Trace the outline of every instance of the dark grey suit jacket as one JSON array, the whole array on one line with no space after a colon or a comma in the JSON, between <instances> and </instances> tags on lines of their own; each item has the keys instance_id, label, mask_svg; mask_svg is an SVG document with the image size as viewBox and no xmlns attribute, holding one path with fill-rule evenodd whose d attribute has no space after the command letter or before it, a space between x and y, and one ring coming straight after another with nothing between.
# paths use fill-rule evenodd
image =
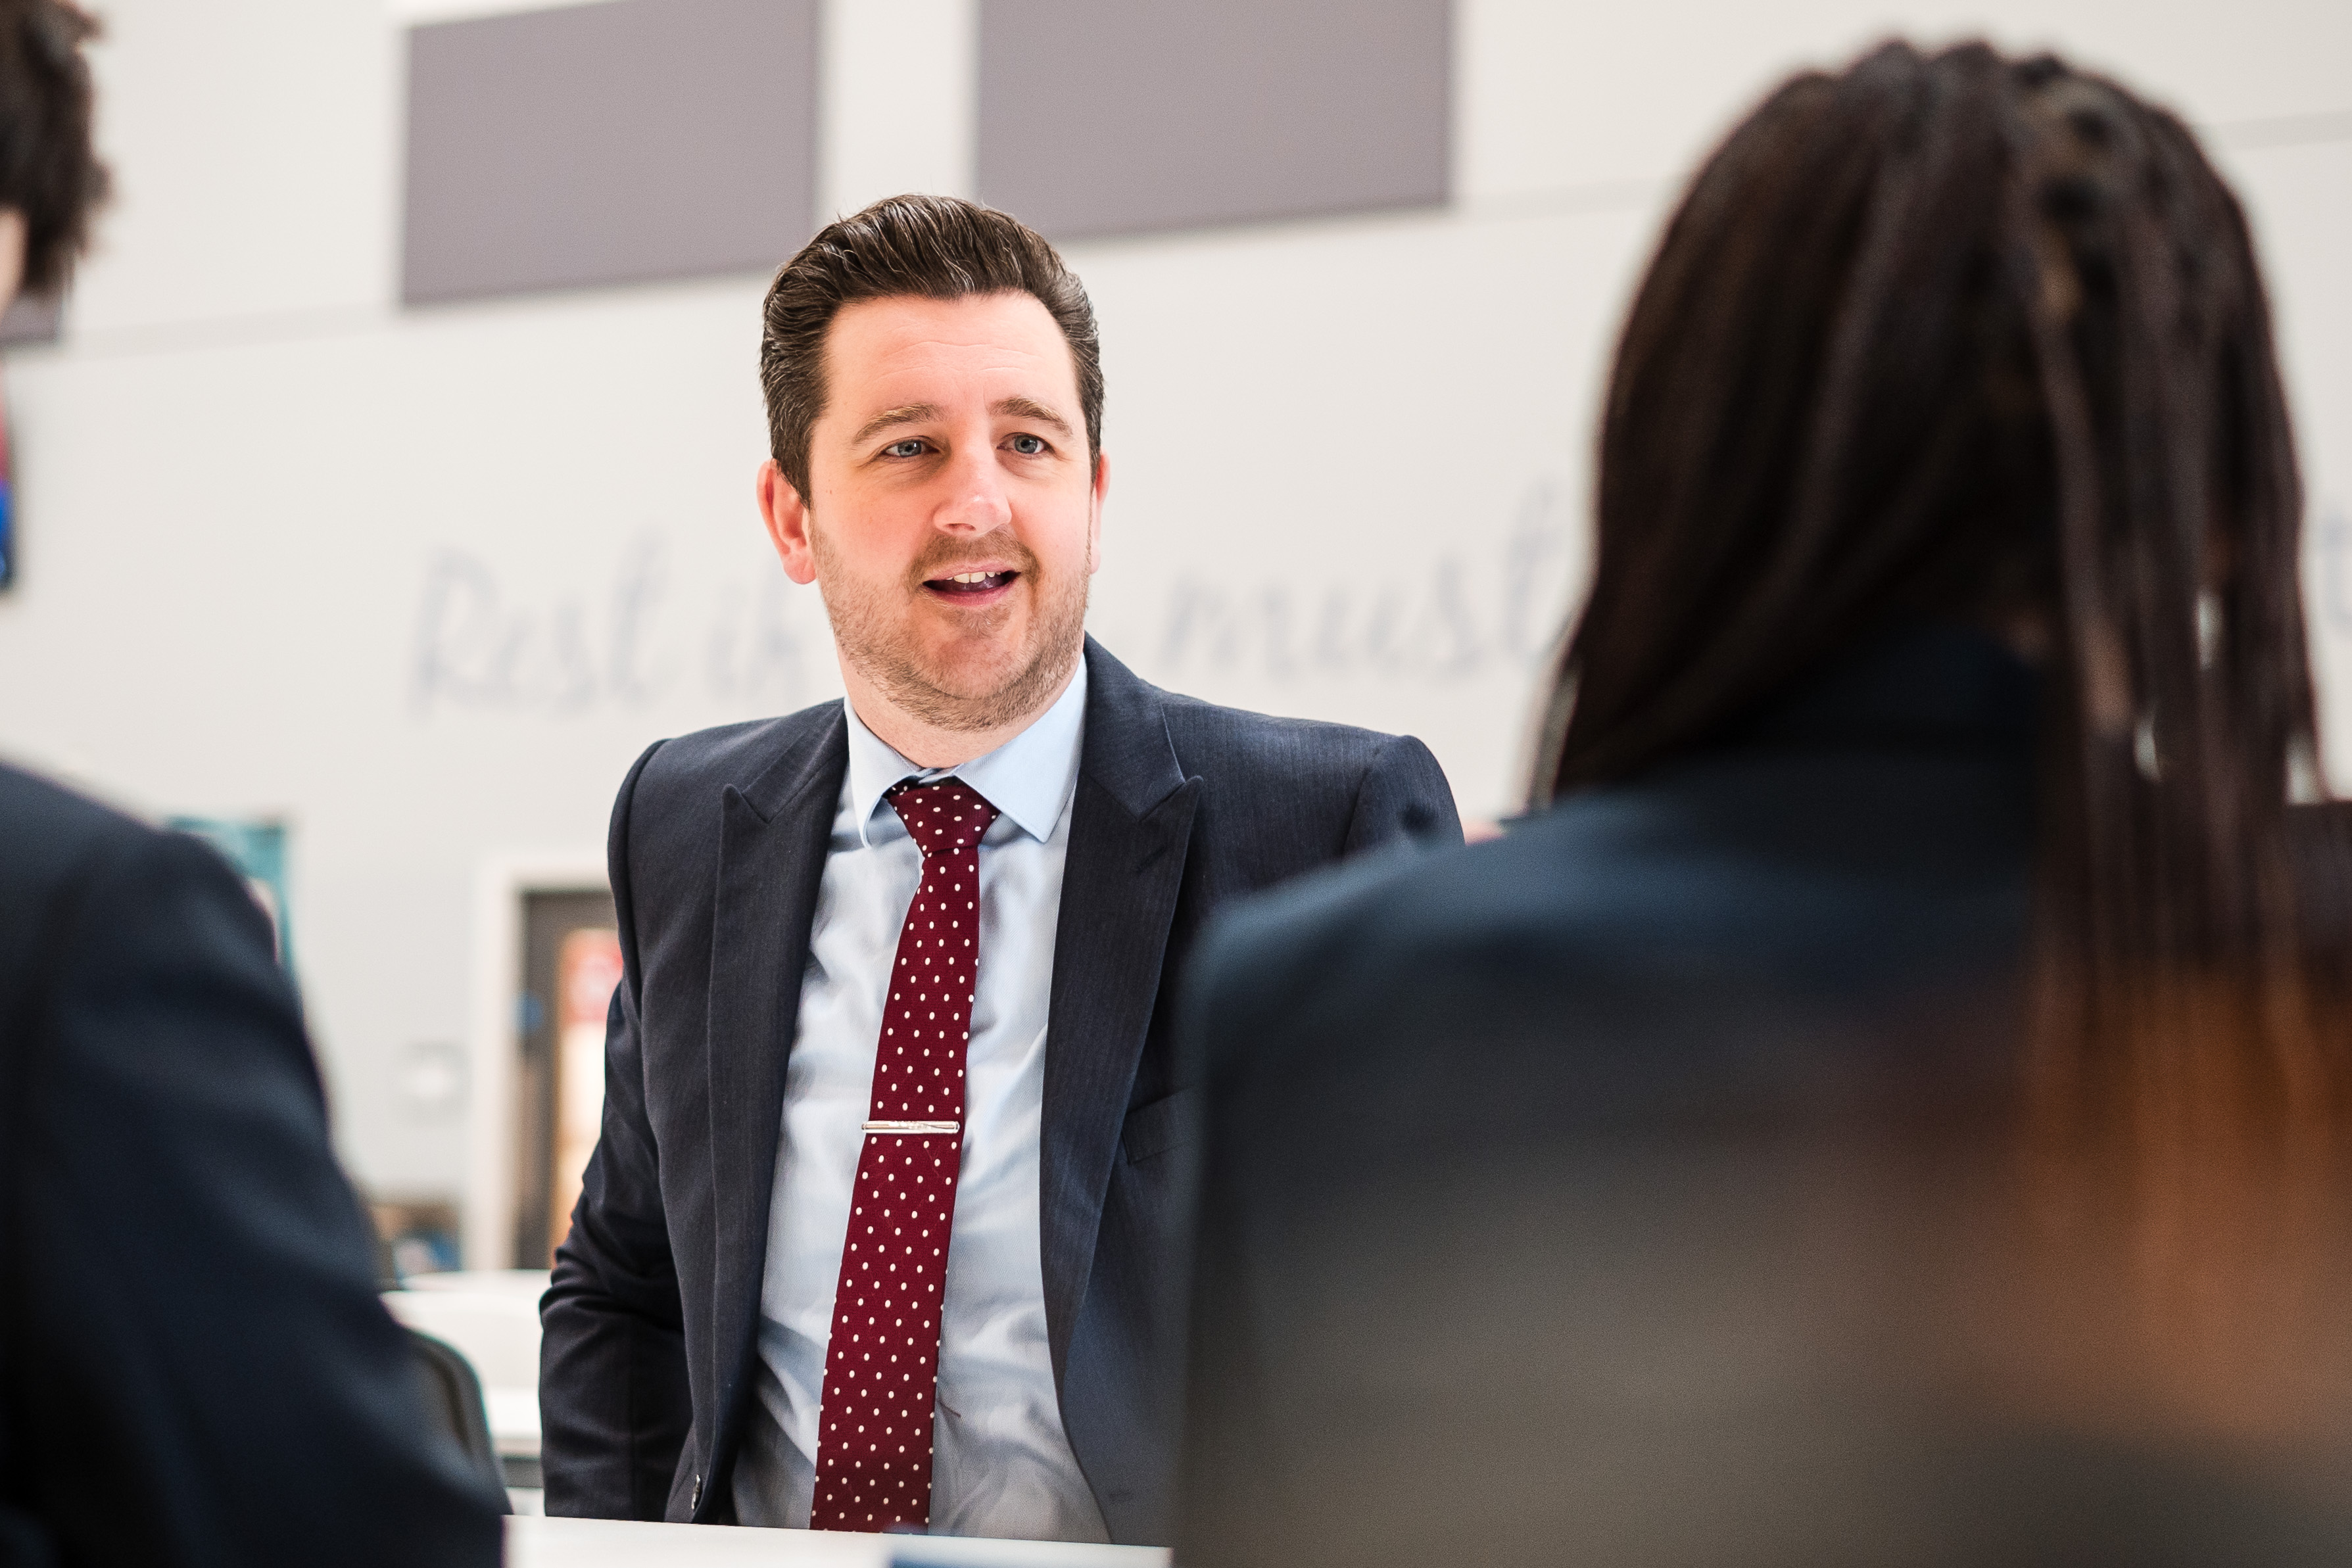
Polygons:
<instances>
[{"instance_id":1,"label":"dark grey suit jacket","mask_svg":"<svg viewBox=\"0 0 2352 1568\"><path fill-rule=\"evenodd\" d=\"M714 730L656 745L620 789L609 853L625 967L611 1015L604 1130L542 1309L543 1464L550 1512L721 1522L734 1517L729 1479L747 1416L785 1073L814 906L848 754L841 704ZM1172 1150L1186 1135L1192 1097L1171 1051L1169 1003L1200 926L1221 904L1355 852L1410 837L1460 838L1443 772L1418 740L1219 708L1149 686L1089 640L1086 723L1056 937L1041 1135L1042 1270L1049 1337L1066 1431L1116 1542L1165 1542L1180 1396L1184 1212Z\"/></svg>"},{"instance_id":2,"label":"dark grey suit jacket","mask_svg":"<svg viewBox=\"0 0 2352 1568\"><path fill-rule=\"evenodd\" d=\"M1202 942L1185 1032L1205 1055L1191 1386L1176 1554L1186 1568L1372 1568L1421 1564L1937 1568L2352 1563L2347 1518L2202 1458L2026 1420L1976 1393L1952 1350L1973 1305L1999 1301L2000 1270L1969 1279L1990 1232L1977 1223L2016 1166L2006 1128L2035 831L2035 689L2015 660L1968 632L1929 627L1893 637L1810 680L1696 749L1623 783L1579 794L1493 844L1318 876L1241 907Z\"/></svg>"},{"instance_id":3,"label":"dark grey suit jacket","mask_svg":"<svg viewBox=\"0 0 2352 1568\"><path fill-rule=\"evenodd\" d=\"M276 960L268 922L228 866L192 838L155 831L26 775L0 768L0 1564L491 1564L499 1562L503 1500L426 1422L408 1342L376 1298L371 1229L331 1154L320 1087L293 992Z\"/></svg>"}]
</instances>

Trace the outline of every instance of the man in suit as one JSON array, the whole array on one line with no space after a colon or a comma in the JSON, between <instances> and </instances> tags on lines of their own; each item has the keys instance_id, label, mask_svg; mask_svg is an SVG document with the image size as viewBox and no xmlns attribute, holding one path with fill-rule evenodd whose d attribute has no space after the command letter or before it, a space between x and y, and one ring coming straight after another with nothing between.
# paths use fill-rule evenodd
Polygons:
<instances>
[{"instance_id":1,"label":"man in suit","mask_svg":"<svg viewBox=\"0 0 2352 1568\"><path fill-rule=\"evenodd\" d=\"M761 510L788 575L823 591L848 700L658 744L638 759L615 803L609 857L626 968L611 1009L604 1132L543 1306L543 1457L550 1511L864 1530L1159 1542L1169 1530L1184 1269L1180 1168L1191 1094L1171 1055L1167 1005L1202 923L1223 902L1376 844L1460 832L1444 779L1418 741L1217 708L1147 685L1083 632L1108 467L1100 451L1102 380L1090 305L1051 246L1009 217L948 198L898 197L828 227L781 272L767 300L761 361L774 452L758 479Z\"/></svg>"},{"instance_id":2,"label":"man in suit","mask_svg":"<svg viewBox=\"0 0 2352 1568\"><path fill-rule=\"evenodd\" d=\"M193 839L154 831L18 770L0 766L0 1563L495 1564L504 1499L425 1424L409 1343L377 1299L371 1229L331 1151L320 1082L268 919L227 865ZM54 0L0 0L0 309L24 283L43 291L61 284L106 179L91 154L85 17Z\"/></svg>"}]
</instances>

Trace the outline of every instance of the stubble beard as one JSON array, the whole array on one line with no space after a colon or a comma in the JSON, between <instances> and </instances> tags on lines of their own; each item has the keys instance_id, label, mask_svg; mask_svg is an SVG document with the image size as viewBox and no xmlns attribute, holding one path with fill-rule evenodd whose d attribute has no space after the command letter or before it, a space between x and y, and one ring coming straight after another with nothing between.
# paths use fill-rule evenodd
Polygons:
<instances>
[{"instance_id":1,"label":"stubble beard","mask_svg":"<svg viewBox=\"0 0 2352 1568\"><path fill-rule=\"evenodd\" d=\"M964 733L998 729L1037 713L1067 678L1082 652L1090 577L1084 570L1070 574L1067 583L1042 572L1033 553L1011 539L992 550L995 559L1011 559L1031 591L1034 611L1028 637L1008 673L986 691L955 690L952 671L929 668L919 658L898 620L904 593L923 594L922 580L942 577L987 552L970 547L930 552L912 568L905 588L843 587L851 582L818 531L811 532L832 632L845 662L880 689L894 707L929 727Z\"/></svg>"}]
</instances>

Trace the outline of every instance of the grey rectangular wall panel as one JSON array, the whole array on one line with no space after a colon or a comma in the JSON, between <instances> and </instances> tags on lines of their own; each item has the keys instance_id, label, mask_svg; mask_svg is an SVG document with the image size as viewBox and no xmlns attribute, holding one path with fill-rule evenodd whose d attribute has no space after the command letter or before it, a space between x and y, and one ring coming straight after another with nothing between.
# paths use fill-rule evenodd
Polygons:
<instances>
[{"instance_id":1,"label":"grey rectangular wall panel","mask_svg":"<svg viewBox=\"0 0 2352 1568\"><path fill-rule=\"evenodd\" d=\"M1118 234L1443 203L1448 192L1451 89L1451 5L1436 0L982 0L977 177L982 198L1055 237Z\"/></svg>"},{"instance_id":2,"label":"grey rectangular wall panel","mask_svg":"<svg viewBox=\"0 0 2352 1568\"><path fill-rule=\"evenodd\" d=\"M599 4L423 26L410 29L403 295L411 303L774 268L814 233L817 0L611 0Z\"/></svg>"}]
</instances>

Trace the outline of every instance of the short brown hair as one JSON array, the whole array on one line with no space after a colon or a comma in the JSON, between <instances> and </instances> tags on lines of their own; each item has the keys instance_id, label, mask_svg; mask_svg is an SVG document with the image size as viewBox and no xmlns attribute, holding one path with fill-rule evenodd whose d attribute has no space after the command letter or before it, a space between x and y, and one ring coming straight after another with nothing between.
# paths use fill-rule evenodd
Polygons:
<instances>
[{"instance_id":1,"label":"short brown hair","mask_svg":"<svg viewBox=\"0 0 2352 1568\"><path fill-rule=\"evenodd\" d=\"M27 225L22 287L27 293L48 293L61 287L87 236L89 215L109 193L109 174L91 147L92 86L82 46L99 31L95 22L68 0L0 0L0 206L20 210Z\"/></svg>"},{"instance_id":2,"label":"short brown hair","mask_svg":"<svg viewBox=\"0 0 2352 1568\"><path fill-rule=\"evenodd\" d=\"M1104 383L1096 321L1086 291L1048 242L1012 216L957 197L908 193L881 200L825 227L781 269L765 298L760 361L773 457L784 476L803 497L808 496L811 429L824 406L824 346L830 326L843 305L897 296L944 300L1001 293L1026 293L1040 300L1059 327L1070 349L1092 461L1099 454Z\"/></svg>"}]
</instances>

